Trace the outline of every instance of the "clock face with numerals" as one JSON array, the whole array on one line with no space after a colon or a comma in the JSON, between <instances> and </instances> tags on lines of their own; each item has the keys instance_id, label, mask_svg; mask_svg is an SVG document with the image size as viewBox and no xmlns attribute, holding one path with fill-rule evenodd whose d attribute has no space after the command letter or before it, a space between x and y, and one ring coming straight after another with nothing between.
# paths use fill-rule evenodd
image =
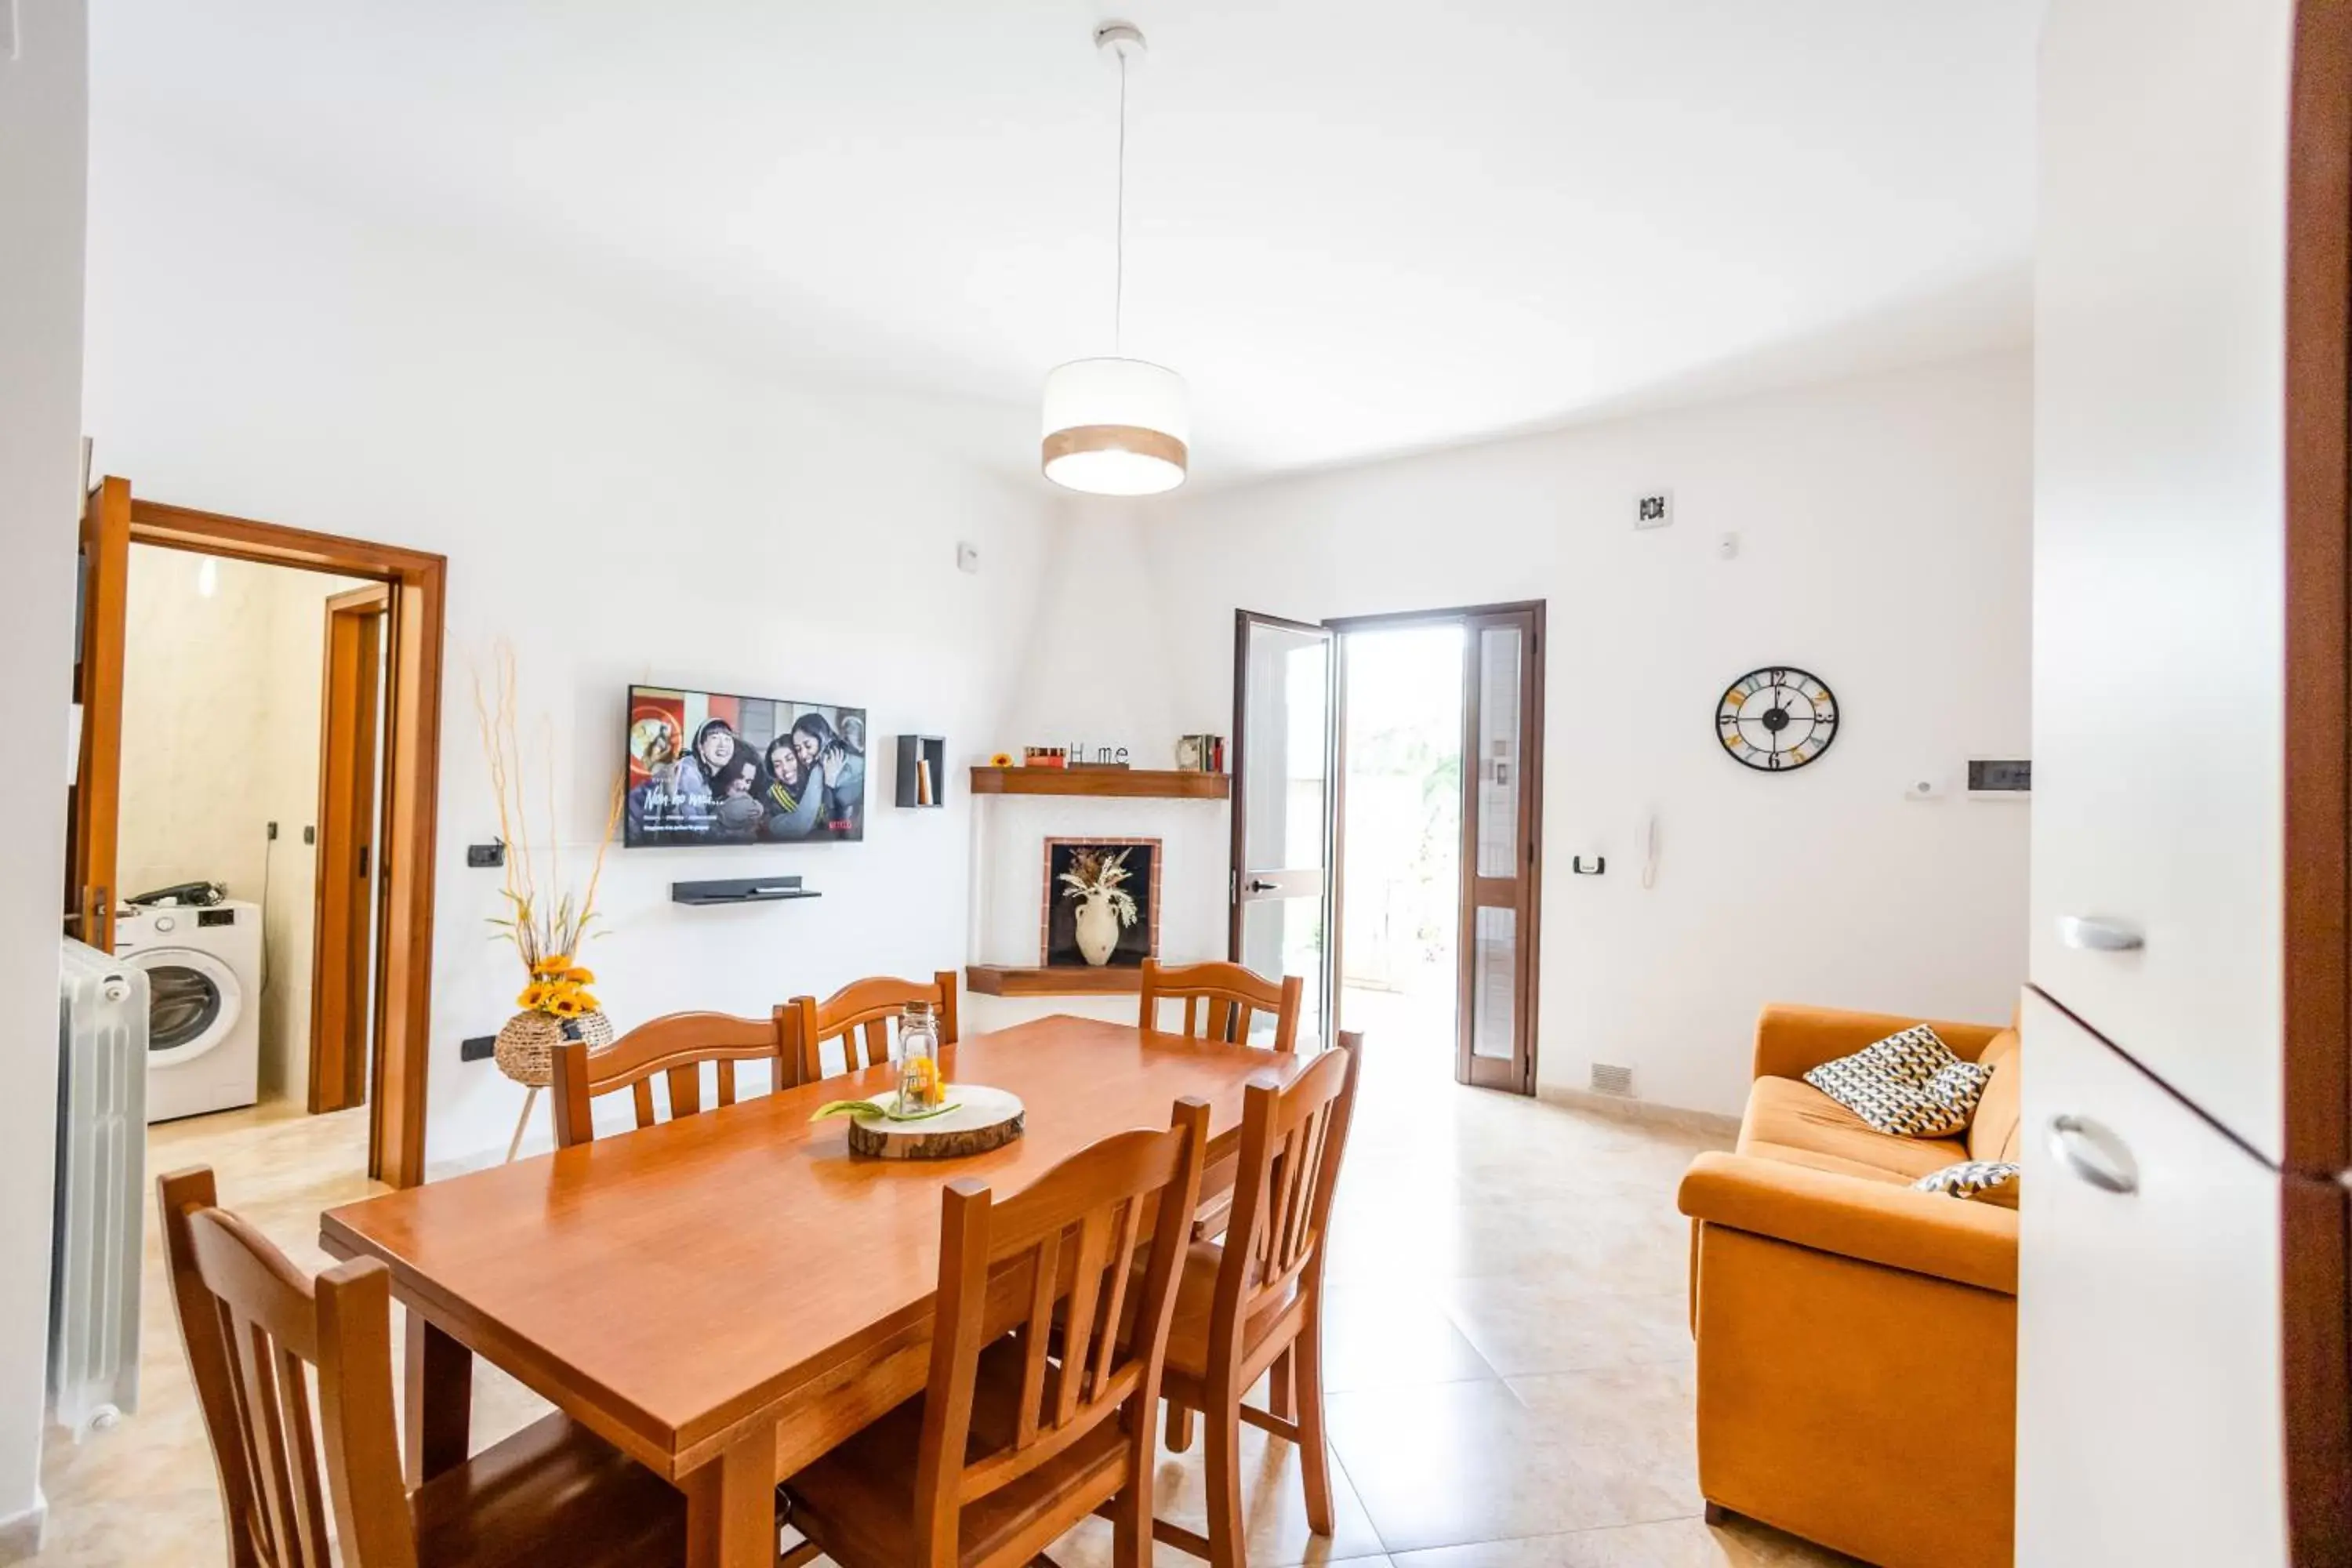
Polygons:
<instances>
[{"instance_id":1,"label":"clock face with numerals","mask_svg":"<svg viewBox=\"0 0 2352 1568\"><path fill-rule=\"evenodd\" d=\"M1755 669L1733 682L1722 695L1716 719L1718 742L1734 760L1759 771L1787 772L1804 766L1821 756L1834 741L1840 718L1839 705L1827 684L1807 671L1785 666Z\"/></svg>"}]
</instances>

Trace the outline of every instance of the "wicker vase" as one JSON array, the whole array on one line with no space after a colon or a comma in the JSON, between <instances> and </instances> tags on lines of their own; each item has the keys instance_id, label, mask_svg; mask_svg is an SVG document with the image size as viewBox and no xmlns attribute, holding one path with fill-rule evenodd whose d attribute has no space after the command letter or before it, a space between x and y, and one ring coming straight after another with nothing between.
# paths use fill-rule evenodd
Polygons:
<instances>
[{"instance_id":1,"label":"wicker vase","mask_svg":"<svg viewBox=\"0 0 2352 1568\"><path fill-rule=\"evenodd\" d=\"M597 1010L569 1020L533 1011L522 1011L512 1016L496 1037L495 1059L501 1071L513 1081L534 1089L546 1087L551 1082L551 1057L556 1045L573 1038L586 1042L592 1054L611 1046L616 1035L607 1015Z\"/></svg>"}]
</instances>

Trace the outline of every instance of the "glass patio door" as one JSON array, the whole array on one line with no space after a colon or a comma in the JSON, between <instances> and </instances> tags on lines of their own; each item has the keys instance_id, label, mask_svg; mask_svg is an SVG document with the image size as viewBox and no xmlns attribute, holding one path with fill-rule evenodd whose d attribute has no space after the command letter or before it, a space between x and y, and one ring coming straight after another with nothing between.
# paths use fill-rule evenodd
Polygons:
<instances>
[{"instance_id":1,"label":"glass patio door","mask_svg":"<svg viewBox=\"0 0 2352 1568\"><path fill-rule=\"evenodd\" d=\"M1268 978L1297 974L1307 981L1298 1036L1300 1046L1326 1041L1331 1005L1330 953L1335 668L1332 632L1327 628L1242 610L1236 623L1230 949L1231 959ZM1260 1016L1257 1031L1270 1038L1274 1021Z\"/></svg>"},{"instance_id":2,"label":"glass patio door","mask_svg":"<svg viewBox=\"0 0 2352 1568\"><path fill-rule=\"evenodd\" d=\"M1541 690L1538 611L1517 609L1465 616L1461 928L1458 941L1457 1080L1525 1094L1534 1092L1537 884L1536 810L1540 798Z\"/></svg>"}]
</instances>

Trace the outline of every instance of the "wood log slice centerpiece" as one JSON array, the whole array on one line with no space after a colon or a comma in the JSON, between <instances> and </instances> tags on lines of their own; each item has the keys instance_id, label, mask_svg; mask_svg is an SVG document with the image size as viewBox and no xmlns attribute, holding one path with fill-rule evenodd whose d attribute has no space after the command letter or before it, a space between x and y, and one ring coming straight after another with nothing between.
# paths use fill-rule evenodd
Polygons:
<instances>
[{"instance_id":1,"label":"wood log slice centerpiece","mask_svg":"<svg viewBox=\"0 0 2352 1568\"><path fill-rule=\"evenodd\" d=\"M901 1121L871 1113L851 1117L846 1142L852 1153L873 1158L898 1160L946 1160L979 1154L1001 1148L1024 1135L1025 1110L1019 1097L1006 1090L980 1085L950 1084L946 1097L957 1105L954 1110L924 1120Z\"/></svg>"}]
</instances>

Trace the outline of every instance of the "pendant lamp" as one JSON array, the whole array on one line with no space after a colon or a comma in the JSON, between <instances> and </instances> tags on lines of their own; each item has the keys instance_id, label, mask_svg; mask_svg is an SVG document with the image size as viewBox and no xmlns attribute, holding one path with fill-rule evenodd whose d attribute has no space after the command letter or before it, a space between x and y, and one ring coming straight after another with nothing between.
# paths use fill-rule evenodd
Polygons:
<instances>
[{"instance_id":1,"label":"pendant lamp","mask_svg":"<svg viewBox=\"0 0 2352 1568\"><path fill-rule=\"evenodd\" d=\"M1139 29L1126 22L1110 22L1095 28L1096 46L1115 55L1119 73L1118 170L1115 258L1113 354L1068 362L1050 371L1044 387L1042 466L1045 478L1070 489L1098 495L1134 496L1161 493L1181 485L1188 470L1188 395L1183 379L1166 366L1122 355L1127 79L1130 58L1141 56L1147 46Z\"/></svg>"}]
</instances>

